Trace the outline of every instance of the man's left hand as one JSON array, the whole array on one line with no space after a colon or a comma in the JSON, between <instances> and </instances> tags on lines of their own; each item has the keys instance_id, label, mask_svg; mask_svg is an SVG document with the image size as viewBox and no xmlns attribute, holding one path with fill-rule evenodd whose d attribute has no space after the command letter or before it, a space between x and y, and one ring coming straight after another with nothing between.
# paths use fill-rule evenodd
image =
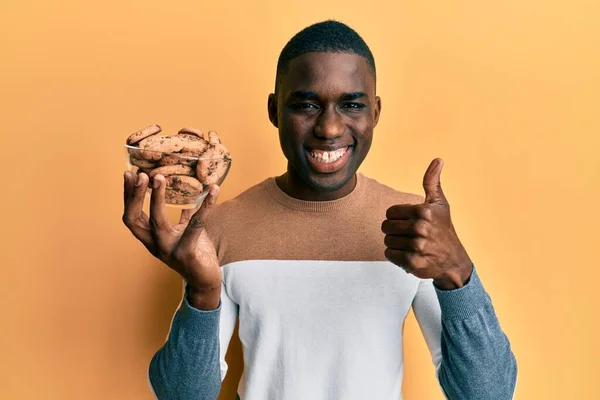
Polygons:
<instances>
[{"instance_id":1,"label":"man's left hand","mask_svg":"<svg viewBox=\"0 0 600 400\"><path fill-rule=\"evenodd\" d=\"M470 277L472 270L472 263L465 249L462 245L456 233L451 220L449 205L441 187L440 179L443 163L442 159L434 159L425 173L423 183L426 197L424 203L412 205L407 204L395 205L387 209L386 218L382 225L382 230L385 235L384 243L386 247L385 256L391 262L401 267L406 271L422 279L433 279L436 286L441 289L448 290L462 287Z\"/></svg>"}]
</instances>

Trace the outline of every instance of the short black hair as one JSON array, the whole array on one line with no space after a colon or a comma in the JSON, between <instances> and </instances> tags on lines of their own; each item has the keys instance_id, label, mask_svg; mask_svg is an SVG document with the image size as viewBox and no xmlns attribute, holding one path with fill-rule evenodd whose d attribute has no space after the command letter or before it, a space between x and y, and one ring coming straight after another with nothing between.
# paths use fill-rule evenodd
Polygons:
<instances>
[{"instance_id":1,"label":"short black hair","mask_svg":"<svg viewBox=\"0 0 600 400\"><path fill-rule=\"evenodd\" d=\"M363 57L366 61L376 79L376 72L375 61L372 53L365 41L356 31L345 24L334 20L328 20L322 22L316 23L305 28L292 37L284 47L280 54L277 65L275 88L275 93L277 93L281 75L286 72L290 62L297 57L306 53L315 52L351 53Z\"/></svg>"}]
</instances>

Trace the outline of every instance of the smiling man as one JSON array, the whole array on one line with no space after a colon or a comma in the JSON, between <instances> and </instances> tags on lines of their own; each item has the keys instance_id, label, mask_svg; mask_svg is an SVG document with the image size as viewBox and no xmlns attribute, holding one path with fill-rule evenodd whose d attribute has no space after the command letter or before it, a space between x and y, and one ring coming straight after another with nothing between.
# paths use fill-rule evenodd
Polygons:
<instances>
[{"instance_id":1,"label":"smiling man","mask_svg":"<svg viewBox=\"0 0 600 400\"><path fill-rule=\"evenodd\" d=\"M369 63L363 56L350 52L323 52L317 51L303 52L292 43L283 51L279 61L275 94L270 95L268 105L270 120L278 128L281 146L289 164L287 173L278 179L279 186L289 195L296 198L319 201L336 199L351 193L356 183L356 172L366 156L371 146L373 130L379 119L381 101L375 94L375 68L373 60ZM352 38L357 43L348 43L371 59L370 52L362 40L357 36Z\"/></svg>"},{"instance_id":2,"label":"smiling man","mask_svg":"<svg viewBox=\"0 0 600 400\"><path fill-rule=\"evenodd\" d=\"M327 21L306 28L291 39L281 53L278 63L275 92L268 97L268 115L279 132L280 145L289 163L285 174L267 179L221 205L215 205L218 188L214 187L200 210L194 213L184 212L179 225L168 224L164 208L164 177L155 176L149 218L141 212L149 177L141 173L137 182L126 172L124 222L153 254L182 275L186 283L182 304L175 315L167 341L151 360L149 378L158 399L216 399L227 370L225 355L237 321L244 355L244 372L237 391L242 400L366 400L402 399L403 355L403 325L412 307L430 350L441 389L448 399L512 399L518 370L508 339L501 329L490 300L467 253L453 229L449 205L440 185L442 161L436 158L423 174L424 197L395 190L357 172L369 151L381 111L381 101L376 94L376 66L370 50L359 35L343 23Z\"/></svg>"}]
</instances>

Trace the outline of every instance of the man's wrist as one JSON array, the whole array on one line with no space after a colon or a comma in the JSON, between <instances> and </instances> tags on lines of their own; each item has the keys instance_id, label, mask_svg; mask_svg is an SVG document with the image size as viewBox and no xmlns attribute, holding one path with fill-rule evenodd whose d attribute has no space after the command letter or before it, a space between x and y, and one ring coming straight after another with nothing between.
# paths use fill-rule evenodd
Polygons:
<instances>
[{"instance_id":1,"label":"man's wrist","mask_svg":"<svg viewBox=\"0 0 600 400\"><path fill-rule=\"evenodd\" d=\"M443 290L452 290L456 289L461 288L467 284L471 276L473 269L472 263L469 263L468 265L447 273L445 277L440 279L434 279L434 284L438 289Z\"/></svg>"},{"instance_id":2,"label":"man's wrist","mask_svg":"<svg viewBox=\"0 0 600 400\"><path fill-rule=\"evenodd\" d=\"M211 311L217 309L219 305L220 301L220 286L212 288L203 289L201 290L197 289L192 286L188 286L187 291L187 298L190 306L199 310L206 311Z\"/></svg>"}]
</instances>

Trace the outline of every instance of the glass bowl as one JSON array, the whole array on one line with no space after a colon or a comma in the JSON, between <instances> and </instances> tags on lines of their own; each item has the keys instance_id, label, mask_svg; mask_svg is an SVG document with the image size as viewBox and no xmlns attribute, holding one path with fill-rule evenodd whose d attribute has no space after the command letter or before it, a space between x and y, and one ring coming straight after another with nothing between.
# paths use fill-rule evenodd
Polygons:
<instances>
[{"instance_id":1,"label":"glass bowl","mask_svg":"<svg viewBox=\"0 0 600 400\"><path fill-rule=\"evenodd\" d=\"M185 209L198 207L207 196L211 185L216 184L220 186L226 178L231 166L231 157L209 157L195 156L179 153L166 153L158 151L143 150L135 146L125 145L124 152L126 169L136 175L142 172L148 174L150 181L148 186L147 195L151 195L152 187L152 178L159 173L165 177L167 186L165 196L165 201L168 206Z\"/></svg>"}]
</instances>

